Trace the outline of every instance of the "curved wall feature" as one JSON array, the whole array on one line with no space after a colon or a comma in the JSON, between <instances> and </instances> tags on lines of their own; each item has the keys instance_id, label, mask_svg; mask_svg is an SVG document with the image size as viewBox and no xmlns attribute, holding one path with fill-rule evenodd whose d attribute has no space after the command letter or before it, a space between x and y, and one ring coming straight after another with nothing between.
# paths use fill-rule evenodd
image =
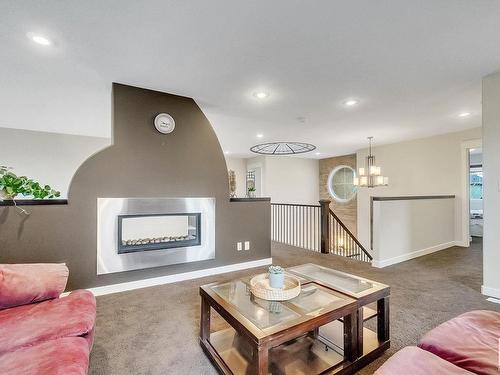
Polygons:
<instances>
[{"instance_id":1,"label":"curved wall feature","mask_svg":"<svg viewBox=\"0 0 500 375\"><path fill-rule=\"evenodd\" d=\"M67 206L32 206L30 216L21 216L14 207L0 207L0 263L39 262L66 262L70 270L69 288L87 288L215 267L261 259L270 258L270 201L230 202L225 159L217 138L209 122L193 99L119 84L113 84L113 145L97 153L83 163L74 176L69 191L69 202ZM97 198L195 198L208 197L215 198L215 259L140 270L101 275L96 275L97 211ZM175 132L165 135L157 132L153 124L154 117L161 112L169 113L176 121ZM251 251L236 251L236 244L240 241L251 241Z\"/></svg>"}]
</instances>

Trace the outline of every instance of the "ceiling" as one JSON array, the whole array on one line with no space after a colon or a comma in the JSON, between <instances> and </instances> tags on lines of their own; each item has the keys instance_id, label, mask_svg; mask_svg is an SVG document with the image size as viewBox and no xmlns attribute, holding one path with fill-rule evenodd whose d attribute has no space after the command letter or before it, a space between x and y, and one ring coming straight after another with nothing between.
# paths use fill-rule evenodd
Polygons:
<instances>
[{"instance_id":1,"label":"ceiling","mask_svg":"<svg viewBox=\"0 0 500 375\"><path fill-rule=\"evenodd\" d=\"M310 157L324 157L349 153L366 146L366 137L373 134L376 145L481 126L481 77L500 68L500 2L476 0L409 0L305 1L301 0L245 1L224 0L156 1L111 0L105 1L1 1L0 43L0 127L7 127L105 137L111 134L111 82L119 82L194 97L215 128L224 150L235 156L250 156L249 148L258 142L295 141L314 143L321 154L311 153ZM29 32L41 33L54 43L47 47L36 44L25 35ZM358 105L346 109L342 104L348 98L359 99ZM253 95L257 90L269 93L269 98L259 100ZM465 111L472 115L462 118L457 115Z\"/></svg>"}]
</instances>

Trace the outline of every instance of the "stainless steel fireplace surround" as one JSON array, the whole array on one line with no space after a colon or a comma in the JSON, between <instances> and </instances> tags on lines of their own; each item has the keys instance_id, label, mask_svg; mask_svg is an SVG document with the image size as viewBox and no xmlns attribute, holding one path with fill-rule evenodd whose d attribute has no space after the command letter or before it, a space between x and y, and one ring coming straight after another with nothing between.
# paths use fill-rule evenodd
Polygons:
<instances>
[{"instance_id":1,"label":"stainless steel fireplace surround","mask_svg":"<svg viewBox=\"0 0 500 375\"><path fill-rule=\"evenodd\" d=\"M215 258L215 198L97 198L97 274L103 274L211 259Z\"/></svg>"}]
</instances>

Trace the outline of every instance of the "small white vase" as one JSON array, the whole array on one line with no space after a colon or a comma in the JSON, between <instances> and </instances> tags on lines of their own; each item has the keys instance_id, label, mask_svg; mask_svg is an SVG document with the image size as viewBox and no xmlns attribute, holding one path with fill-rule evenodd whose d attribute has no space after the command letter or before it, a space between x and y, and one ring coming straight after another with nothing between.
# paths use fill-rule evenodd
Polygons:
<instances>
[{"instance_id":1,"label":"small white vase","mask_svg":"<svg viewBox=\"0 0 500 375\"><path fill-rule=\"evenodd\" d=\"M3 190L0 190L0 201L7 200L13 199Z\"/></svg>"},{"instance_id":2,"label":"small white vase","mask_svg":"<svg viewBox=\"0 0 500 375\"><path fill-rule=\"evenodd\" d=\"M284 283L284 273L269 273L269 279L270 285L272 288L283 289Z\"/></svg>"}]
</instances>

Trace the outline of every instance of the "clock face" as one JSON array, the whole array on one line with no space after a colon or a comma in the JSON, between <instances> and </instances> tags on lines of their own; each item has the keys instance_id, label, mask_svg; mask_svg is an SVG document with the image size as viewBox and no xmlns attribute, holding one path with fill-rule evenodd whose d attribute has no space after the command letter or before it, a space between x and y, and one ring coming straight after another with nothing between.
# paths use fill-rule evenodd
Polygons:
<instances>
[{"instance_id":1,"label":"clock face","mask_svg":"<svg viewBox=\"0 0 500 375\"><path fill-rule=\"evenodd\" d=\"M160 133L165 134L171 133L174 130L175 126L175 122L173 118L169 114L163 113L159 113L155 118L154 123L155 127Z\"/></svg>"}]
</instances>

